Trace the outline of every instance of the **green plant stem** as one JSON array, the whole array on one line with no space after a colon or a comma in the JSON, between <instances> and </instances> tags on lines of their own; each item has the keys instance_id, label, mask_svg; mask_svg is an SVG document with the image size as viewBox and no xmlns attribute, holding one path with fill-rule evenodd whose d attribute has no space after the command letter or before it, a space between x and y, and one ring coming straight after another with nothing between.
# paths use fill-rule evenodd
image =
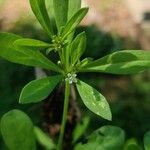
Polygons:
<instances>
[{"instance_id":1,"label":"green plant stem","mask_svg":"<svg viewBox=\"0 0 150 150\"><path fill-rule=\"evenodd\" d=\"M65 86L65 97L64 102L63 113L61 126L60 133L58 141L57 150L62 150L63 144L63 140L66 124L67 118L68 108L69 102L70 88L70 83L69 85L68 81L66 81Z\"/></svg>"},{"instance_id":2,"label":"green plant stem","mask_svg":"<svg viewBox=\"0 0 150 150\"><path fill-rule=\"evenodd\" d=\"M62 60L65 66L66 63L65 60L65 54L64 53L65 49L62 49Z\"/></svg>"}]
</instances>

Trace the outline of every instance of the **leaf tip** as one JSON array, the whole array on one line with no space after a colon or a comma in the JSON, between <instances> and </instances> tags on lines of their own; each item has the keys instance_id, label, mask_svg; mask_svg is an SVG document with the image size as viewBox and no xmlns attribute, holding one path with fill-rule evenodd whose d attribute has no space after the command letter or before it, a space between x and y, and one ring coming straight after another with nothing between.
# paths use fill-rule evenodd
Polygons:
<instances>
[{"instance_id":1,"label":"leaf tip","mask_svg":"<svg viewBox=\"0 0 150 150\"><path fill-rule=\"evenodd\" d=\"M107 117L108 122L109 121L112 121L112 115L111 113L109 117Z\"/></svg>"},{"instance_id":2,"label":"leaf tip","mask_svg":"<svg viewBox=\"0 0 150 150\"><path fill-rule=\"evenodd\" d=\"M105 119L109 121L112 121L112 113L110 107L108 113L105 117Z\"/></svg>"},{"instance_id":3,"label":"leaf tip","mask_svg":"<svg viewBox=\"0 0 150 150\"><path fill-rule=\"evenodd\" d=\"M89 11L89 7L84 7L81 9L83 9L88 12Z\"/></svg>"},{"instance_id":4,"label":"leaf tip","mask_svg":"<svg viewBox=\"0 0 150 150\"><path fill-rule=\"evenodd\" d=\"M19 98L19 104L25 104L24 100L22 96L22 91Z\"/></svg>"}]
</instances>

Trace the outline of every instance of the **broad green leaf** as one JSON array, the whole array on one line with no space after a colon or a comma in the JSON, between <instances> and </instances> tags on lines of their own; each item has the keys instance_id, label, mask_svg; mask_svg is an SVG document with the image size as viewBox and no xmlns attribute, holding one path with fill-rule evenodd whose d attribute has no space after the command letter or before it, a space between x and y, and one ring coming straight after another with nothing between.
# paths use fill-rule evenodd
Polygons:
<instances>
[{"instance_id":1,"label":"broad green leaf","mask_svg":"<svg viewBox=\"0 0 150 150\"><path fill-rule=\"evenodd\" d=\"M82 72L101 72L105 73L120 74L131 74L140 72L150 68L150 53L149 51L135 50L123 50L125 51L116 52L106 56L100 59L94 61L88 64L79 70Z\"/></svg>"},{"instance_id":2,"label":"broad green leaf","mask_svg":"<svg viewBox=\"0 0 150 150\"><path fill-rule=\"evenodd\" d=\"M130 139L126 142L123 150L142 150L142 149L138 144L136 140L137 139L132 139L134 138Z\"/></svg>"},{"instance_id":3,"label":"broad green leaf","mask_svg":"<svg viewBox=\"0 0 150 150\"><path fill-rule=\"evenodd\" d=\"M55 145L50 137L39 128L38 127L34 127L34 130L36 138L39 143L40 144L44 147L45 147L46 150L53 150L55 147Z\"/></svg>"},{"instance_id":4,"label":"broad green leaf","mask_svg":"<svg viewBox=\"0 0 150 150\"><path fill-rule=\"evenodd\" d=\"M85 133L90 121L90 118L88 117L86 117L82 119L81 122L78 123L75 128L73 132L73 141L72 142L73 144L77 142L84 133Z\"/></svg>"},{"instance_id":5,"label":"broad green leaf","mask_svg":"<svg viewBox=\"0 0 150 150\"><path fill-rule=\"evenodd\" d=\"M145 150L150 150L150 131L148 132L144 135L144 146Z\"/></svg>"},{"instance_id":6,"label":"broad green leaf","mask_svg":"<svg viewBox=\"0 0 150 150\"><path fill-rule=\"evenodd\" d=\"M97 91L97 90L85 83L79 80L78 79L77 85L76 83L77 88L82 100L83 100L83 102L89 110L90 110L96 114L108 120L111 120L112 118L111 111L109 105L104 96Z\"/></svg>"},{"instance_id":7,"label":"broad green leaf","mask_svg":"<svg viewBox=\"0 0 150 150\"><path fill-rule=\"evenodd\" d=\"M75 148L75 150L122 150L125 139L125 134L123 130L121 128L113 126L104 126L99 129L95 131L88 137L87 142L81 143L78 144Z\"/></svg>"},{"instance_id":8,"label":"broad green leaf","mask_svg":"<svg viewBox=\"0 0 150 150\"><path fill-rule=\"evenodd\" d=\"M6 145L9 149L10 150L36 150L35 140L35 136L34 134L32 121L30 119L25 113L19 110L11 110L2 117L0 127L1 125L1 130L2 136Z\"/></svg>"},{"instance_id":9,"label":"broad green leaf","mask_svg":"<svg viewBox=\"0 0 150 150\"><path fill-rule=\"evenodd\" d=\"M81 7L81 0L69 0L68 9L68 20L70 20L70 19Z\"/></svg>"},{"instance_id":10,"label":"broad green leaf","mask_svg":"<svg viewBox=\"0 0 150 150\"><path fill-rule=\"evenodd\" d=\"M14 41L21 39L22 39L21 37L14 34L8 33L0 33L0 56L3 58L8 60L9 61L20 64L31 66L38 67L50 70L52 70L57 72L61 72L59 68L59 67L49 60L41 53L38 51L33 50L28 48L16 48L14 45Z\"/></svg>"},{"instance_id":11,"label":"broad green leaf","mask_svg":"<svg viewBox=\"0 0 150 150\"><path fill-rule=\"evenodd\" d=\"M71 64L75 64L80 58L84 52L86 47L86 36L85 32L83 32L78 35L77 36L72 43L70 49L71 63Z\"/></svg>"},{"instance_id":12,"label":"broad green leaf","mask_svg":"<svg viewBox=\"0 0 150 150\"><path fill-rule=\"evenodd\" d=\"M48 35L52 37L53 33L53 30L52 25L50 21L50 19L48 15L48 13L46 9L45 2L45 0L30 0L30 4L33 12L40 23L41 25L44 29Z\"/></svg>"},{"instance_id":13,"label":"broad green leaf","mask_svg":"<svg viewBox=\"0 0 150 150\"><path fill-rule=\"evenodd\" d=\"M85 16L87 14L88 10L88 8L82 8L74 14L72 18L68 21L63 30L62 35L63 38L67 37L71 32L75 30L75 29Z\"/></svg>"},{"instance_id":14,"label":"broad green leaf","mask_svg":"<svg viewBox=\"0 0 150 150\"><path fill-rule=\"evenodd\" d=\"M36 50L43 49L43 48L47 48L51 47L51 44L49 44L45 42L33 39L25 38L21 38L23 39L19 39L15 41L14 40L14 45L18 47L23 47L32 48Z\"/></svg>"},{"instance_id":15,"label":"broad green leaf","mask_svg":"<svg viewBox=\"0 0 150 150\"><path fill-rule=\"evenodd\" d=\"M19 102L23 104L28 103L35 103L40 102L40 101L45 99L53 90L56 86L62 79L62 76L60 75L55 75L57 76L46 77L41 79L35 80L32 81L25 86L22 91L19 99Z\"/></svg>"},{"instance_id":16,"label":"broad green leaf","mask_svg":"<svg viewBox=\"0 0 150 150\"><path fill-rule=\"evenodd\" d=\"M68 0L53 0L54 11L56 23L58 30L59 31L60 31L62 27L66 25L67 20L68 8Z\"/></svg>"}]
</instances>

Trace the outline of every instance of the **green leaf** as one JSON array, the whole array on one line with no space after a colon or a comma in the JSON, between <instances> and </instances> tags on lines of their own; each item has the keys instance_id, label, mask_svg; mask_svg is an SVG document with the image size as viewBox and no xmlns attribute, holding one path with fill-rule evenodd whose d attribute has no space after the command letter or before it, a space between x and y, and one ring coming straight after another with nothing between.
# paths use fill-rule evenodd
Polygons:
<instances>
[{"instance_id":1,"label":"green leaf","mask_svg":"<svg viewBox=\"0 0 150 150\"><path fill-rule=\"evenodd\" d=\"M23 112L19 110L11 110L2 117L0 125L1 126L1 130L2 136L6 145L9 149L10 150L36 150L35 139L35 138L33 130L33 124L29 117Z\"/></svg>"},{"instance_id":2,"label":"green leaf","mask_svg":"<svg viewBox=\"0 0 150 150\"><path fill-rule=\"evenodd\" d=\"M89 124L90 120L90 118L88 117L86 117L82 119L81 122L78 123L75 128L73 132L73 141L72 142L73 144L76 143L85 132Z\"/></svg>"},{"instance_id":3,"label":"green leaf","mask_svg":"<svg viewBox=\"0 0 150 150\"><path fill-rule=\"evenodd\" d=\"M22 91L19 99L19 102L23 104L28 103L35 103L40 102L40 101L45 99L53 90L56 86L62 79L62 76L60 75L55 75L57 76L46 77L41 79L35 80L32 81L25 86Z\"/></svg>"},{"instance_id":4,"label":"green leaf","mask_svg":"<svg viewBox=\"0 0 150 150\"><path fill-rule=\"evenodd\" d=\"M144 135L144 146L145 150L150 150L150 131L148 132Z\"/></svg>"},{"instance_id":5,"label":"green leaf","mask_svg":"<svg viewBox=\"0 0 150 150\"><path fill-rule=\"evenodd\" d=\"M136 140L137 139L132 139L134 138L130 139L126 142L123 150L142 150L142 149L138 144Z\"/></svg>"},{"instance_id":6,"label":"green leaf","mask_svg":"<svg viewBox=\"0 0 150 150\"><path fill-rule=\"evenodd\" d=\"M81 8L79 11L74 14L72 18L68 21L63 30L62 34L62 38L64 38L68 36L71 32L75 30L75 29L81 21L85 16L87 14L88 10L88 8Z\"/></svg>"},{"instance_id":7,"label":"green leaf","mask_svg":"<svg viewBox=\"0 0 150 150\"><path fill-rule=\"evenodd\" d=\"M106 100L104 96L100 94L97 90L85 83L79 80L78 79L77 85L76 83L77 87L77 88L82 100L83 100L83 102L86 106L89 109L96 114L108 120L111 120L112 118L111 111L109 105Z\"/></svg>"},{"instance_id":8,"label":"green leaf","mask_svg":"<svg viewBox=\"0 0 150 150\"><path fill-rule=\"evenodd\" d=\"M120 74L131 74L140 72L150 68L150 52L146 51L138 50L123 50L125 51L116 52L106 56L100 59L94 61L88 64L79 70L82 72L101 72L105 73Z\"/></svg>"},{"instance_id":9,"label":"green leaf","mask_svg":"<svg viewBox=\"0 0 150 150\"><path fill-rule=\"evenodd\" d=\"M70 19L81 7L81 0L69 0L69 2L68 6L69 4L68 9L68 20L70 20Z\"/></svg>"},{"instance_id":10,"label":"green leaf","mask_svg":"<svg viewBox=\"0 0 150 150\"><path fill-rule=\"evenodd\" d=\"M44 147L45 147L46 150L53 150L56 146L53 142L51 138L39 128L38 127L34 127L34 131L36 136L37 141Z\"/></svg>"},{"instance_id":11,"label":"green leaf","mask_svg":"<svg viewBox=\"0 0 150 150\"><path fill-rule=\"evenodd\" d=\"M41 53L38 51L33 50L28 48L16 48L14 45L14 41L21 39L22 39L21 37L14 34L8 33L0 33L0 56L5 59L12 62L29 66L39 67L42 68L55 71L57 72L61 72L59 67L49 60Z\"/></svg>"},{"instance_id":12,"label":"green leaf","mask_svg":"<svg viewBox=\"0 0 150 150\"><path fill-rule=\"evenodd\" d=\"M72 43L70 49L71 63L71 64L75 64L80 58L84 52L86 47L86 36L85 32L83 32L78 35L77 36Z\"/></svg>"},{"instance_id":13,"label":"green leaf","mask_svg":"<svg viewBox=\"0 0 150 150\"><path fill-rule=\"evenodd\" d=\"M68 9L68 20L66 21L69 21L73 16L73 14L74 16L76 12L80 9L81 9L81 0L69 0ZM70 43L72 40L74 35L74 31L76 30L72 31L72 32L67 38L68 43Z\"/></svg>"},{"instance_id":14,"label":"green leaf","mask_svg":"<svg viewBox=\"0 0 150 150\"><path fill-rule=\"evenodd\" d=\"M125 134L123 130L121 128L113 126L104 126L99 129L95 131L88 137L87 142L81 143L78 144L75 148L75 150L122 150L125 139Z\"/></svg>"},{"instance_id":15,"label":"green leaf","mask_svg":"<svg viewBox=\"0 0 150 150\"><path fill-rule=\"evenodd\" d=\"M45 42L33 39L25 38L21 38L23 39L19 39L15 41L14 40L14 45L18 47L21 47L32 48L36 50L39 49L47 48L51 47L51 44L49 44Z\"/></svg>"},{"instance_id":16,"label":"green leaf","mask_svg":"<svg viewBox=\"0 0 150 150\"><path fill-rule=\"evenodd\" d=\"M68 8L68 0L53 0L54 11L56 23L57 25L58 31L60 31L62 27L66 25L67 20Z\"/></svg>"},{"instance_id":17,"label":"green leaf","mask_svg":"<svg viewBox=\"0 0 150 150\"><path fill-rule=\"evenodd\" d=\"M94 58L88 57L84 59L80 62L79 66L82 67L83 67L94 60L92 59Z\"/></svg>"},{"instance_id":18,"label":"green leaf","mask_svg":"<svg viewBox=\"0 0 150 150\"><path fill-rule=\"evenodd\" d=\"M44 29L48 35L52 37L53 33L53 30L52 25L50 21L50 19L48 15L48 13L46 9L45 2L45 0L30 0L30 4L33 12L40 23L41 25Z\"/></svg>"},{"instance_id":19,"label":"green leaf","mask_svg":"<svg viewBox=\"0 0 150 150\"><path fill-rule=\"evenodd\" d=\"M52 19L54 18L54 11L53 4L53 0L45 0L46 8L47 8L48 14L51 20Z\"/></svg>"}]
</instances>

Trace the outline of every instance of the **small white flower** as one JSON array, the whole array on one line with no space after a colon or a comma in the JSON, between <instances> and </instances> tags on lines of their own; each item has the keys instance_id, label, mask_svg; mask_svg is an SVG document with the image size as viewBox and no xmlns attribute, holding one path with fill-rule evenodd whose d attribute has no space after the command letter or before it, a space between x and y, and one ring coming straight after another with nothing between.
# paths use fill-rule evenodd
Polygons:
<instances>
[{"instance_id":1,"label":"small white flower","mask_svg":"<svg viewBox=\"0 0 150 150\"><path fill-rule=\"evenodd\" d=\"M77 76L74 72L73 74L69 73L67 74L67 78L64 80L69 82L69 84L76 83L77 83L76 75Z\"/></svg>"},{"instance_id":2,"label":"small white flower","mask_svg":"<svg viewBox=\"0 0 150 150\"><path fill-rule=\"evenodd\" d=\"M61 63L61 61L58 61L57 64L60 65Z\"/></svg>"}]
</instances>

